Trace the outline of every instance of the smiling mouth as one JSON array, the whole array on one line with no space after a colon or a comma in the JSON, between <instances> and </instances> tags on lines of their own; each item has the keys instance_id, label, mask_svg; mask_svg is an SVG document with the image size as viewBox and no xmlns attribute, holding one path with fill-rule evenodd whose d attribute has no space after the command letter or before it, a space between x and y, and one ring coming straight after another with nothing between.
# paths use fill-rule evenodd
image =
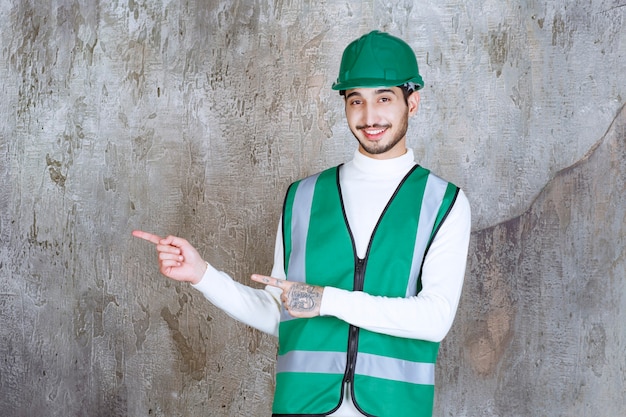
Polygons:
<instances>
[{"instance_id":1,"label":"smiling mouth","mask_svg":"<svg viewBox=\"0 0 626 417\"><path fill-rule=\"evenodd\" d=\"M390 129L390 125L374 125L372 126L357 126L357 129L361 131L368 137L374 138L378 137L384 133L389 127Z\"/></svg>"}]
</instances>

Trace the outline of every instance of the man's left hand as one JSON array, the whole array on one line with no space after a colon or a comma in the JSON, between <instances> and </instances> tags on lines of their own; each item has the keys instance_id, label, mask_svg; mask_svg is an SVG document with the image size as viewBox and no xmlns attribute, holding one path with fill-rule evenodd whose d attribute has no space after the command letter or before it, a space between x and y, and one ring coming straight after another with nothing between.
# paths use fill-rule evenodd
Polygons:
<instances>
[{"instance_id":1,"label":"man's left hand","mask_svg":"<svg viewBox=\"0 0 626 417\"><path fill-rule=\"evenodd\" d=\"M320 315L320 306L324 288L303 283L284 280L262 275L255 274L250 277L253 281L268 285L282 289L281 300L285 308L291 316L298 318L308 318L315 317Z\"/></svg>"}]
</instances>

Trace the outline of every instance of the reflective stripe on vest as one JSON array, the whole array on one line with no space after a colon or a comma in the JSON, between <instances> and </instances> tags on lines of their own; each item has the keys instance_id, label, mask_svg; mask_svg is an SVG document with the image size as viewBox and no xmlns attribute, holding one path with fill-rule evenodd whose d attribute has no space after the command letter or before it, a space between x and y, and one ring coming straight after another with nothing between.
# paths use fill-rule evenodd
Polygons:
<instances>
[{"instance_id":1,"label":"reflective stripe on vest","mask_svg":"<svg viewBox=\"0 0 626 417\"><path fill-rule=\"evenodd\" d=\"M289 281L300 282L305 282L306 248L311 209L315 187L319 174L318 173L300 181L296 190L293 206L299 208L292 211L291 228L291 236L298 236L299 238L296 242L292 242L291 252L288 265L289 277ZM293 319L281 303L281 321L287 321Z\"/></svg>"},{"instance_id":2,"label":"reflective stripe on vest","mask_svg":"<svg viewBox=\"0 0 626 417\"><path fill-rule=\"evenodd\" d=\"M290 271L289 276L290 281L301 282L305 282L306 244L310 220L310 215L315 187L319 174L300 180L294 199L291 226L292 231L291 236L297 236L298 240L292 243L291 254L289 260L288 270Z\"/></svg>"},{"instance_id":3,"label":"reflective stripe on vest","mask_svg":"<svg viewBox=\"0 0 626 417\"><path fill-rule=\"evenodd\" d=\"M431 363L414 362L360 352L356 365L355 374L415 384L434 385L435 365ZM276 373L285 372L325 373L332 374L343 374L346 366L346 352L295 351L291 351L281 356L276 369Z\"/></svg>"},{"instance_id":4,"label":"reflective stripe on vest","mask_svg":"<svg viewBox=\"0 0 626 417\"><path fill-rule=\"evenodd\" d=\"M422 207L420 212L419 225L417 233L409 281L407 286L406 297L412 296L417 293L417 284L427 245L436 220L439 208L443 200L448 184L447 182L436 176L429 174L425 190L424 195L432 195L434 198L424 198L422 201Z\"/></svg>"}]
</instances>

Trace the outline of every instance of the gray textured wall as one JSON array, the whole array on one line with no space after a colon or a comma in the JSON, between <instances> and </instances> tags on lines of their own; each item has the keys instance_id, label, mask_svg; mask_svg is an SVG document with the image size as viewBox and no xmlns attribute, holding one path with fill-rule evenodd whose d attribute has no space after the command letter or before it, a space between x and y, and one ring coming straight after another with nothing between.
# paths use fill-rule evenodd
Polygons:
<instances>
[{"instance_id":1,"label":"gray textured wall","mask_svg":"<svg viewBox=\"0 0 626 417\"><path fill-rule=\"evenodd\" d=\"M276 340L231 320L188 287L159 277L152 248L129 237L133 227L188 237L212 263L244 282L251 272L270 272L275 228L285 187L291 180L347 159L356 145L344 123L341 98L329 88L338 70L340 54L348 41L375 27L403 37L416 49L425 81L420 112L411 122L411 145L421 163L465 188L474 209L474 227L466 284L456 323L442 346L438 371L437 416L626 416L626 284L625 280L626 168L626 5L618 0L534 1L267 1L141 1L116 2L1 0L0 9L0 415L4 416L265 416L270 412Z\"/></svg>"}]
</instances>

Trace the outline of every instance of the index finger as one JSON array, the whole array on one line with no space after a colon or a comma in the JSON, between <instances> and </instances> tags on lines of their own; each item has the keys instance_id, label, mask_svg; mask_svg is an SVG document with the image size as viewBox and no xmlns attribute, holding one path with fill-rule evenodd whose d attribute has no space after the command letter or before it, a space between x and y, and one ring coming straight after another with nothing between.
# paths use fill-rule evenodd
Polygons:
<instances>
[{"instance_id":1,"label":"index finger","mask_svg":"<svg viewBox=\"0 0 626 417\"><path fill-rule=\"evenodd\" d=\"M139 230L133 230L132 233L133 236L150 242L156 245L162 240L159 236L146 232Z\"/></svg>"},{"instance_id":2,"label":"index finger","mask_svg":"<svg viewBox=\"0 0 626 417\"><path fill-rule=\"evenodd\" d=\"M256 274L251 275L251 280L264 284L283 289L284 288L287 281L282 279L279 279L267 276Z\"/></svg>"}]
</instances>

